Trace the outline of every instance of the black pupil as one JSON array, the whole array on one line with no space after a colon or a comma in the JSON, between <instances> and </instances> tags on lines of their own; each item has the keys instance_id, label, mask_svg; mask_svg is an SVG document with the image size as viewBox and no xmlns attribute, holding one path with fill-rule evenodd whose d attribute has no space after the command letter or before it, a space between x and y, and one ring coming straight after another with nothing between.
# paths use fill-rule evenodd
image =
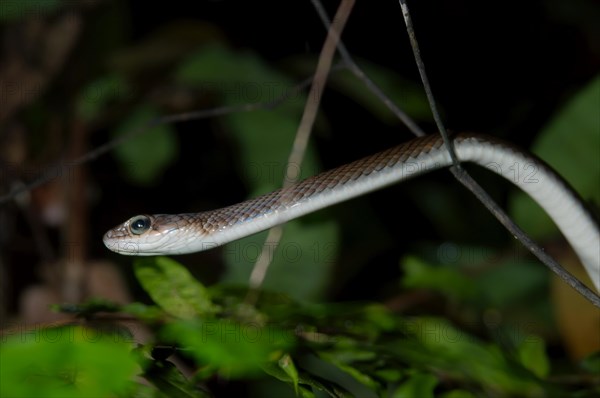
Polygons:
<instances>
[{"instance_id":1,"label":"black pupil","mask_svg":"<svg viewBox=\"0 0 600 398\"><path fill-rule=\"evenodd\" d=\"M133 221L132 226L132 230L135 232L141 232L147 229L148 227L149 220L146 218L137 218L139 219Z\"/></svg>"}]
</instances>

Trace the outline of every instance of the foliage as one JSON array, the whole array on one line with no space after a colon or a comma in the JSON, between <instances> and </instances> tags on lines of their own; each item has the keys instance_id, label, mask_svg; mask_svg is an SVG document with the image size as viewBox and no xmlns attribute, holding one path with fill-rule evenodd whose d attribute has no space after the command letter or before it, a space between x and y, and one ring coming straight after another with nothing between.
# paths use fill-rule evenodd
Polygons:
<instances>
[{"instance_id":1,"label":"foliage","mask_svg":"<svg viewBox=\"0 0 600 398\"><path fill-rule=\"evenodd\" d=\"M21 1L9 2L2 5L0 12L0 22L9 22L23 18L35 13L43 15L53 15L61 8L63 1L61 0L47 0L42 2L35 0L19 0Z\"/></svg>"},{"instance_id":2,"label":"foliage","mask_svg":"<svg viewBox=\"0 0 600 398\"><path fill-rule=\"evenodd\" d=\"M6 339L0 349L0 397L20 397L51 396L58 397L107 396L111 395L126 396L136 388L132 377L140 372L135 356L131 354L132 343L131 336L119 334L109 330L101 330L85 327L68 327L41 328L29 331L21 330Z\"/></svg>"},{"instance_id":3,"label":"foliage","mask_svg":"<svg viewBox=\"0 0 600 398\"><path fill-rule=\"evenodd\" d=\"M155 181L169 163L173 161L177 152L177 143L171 127L167 125L157 125L146 131L144 137L138 137L124 142L115 149L115 154L124 169L124 174L133 182L139 184L150 184ZM123 135L128 132L139 132L160 116L156 110L149 106L142 105L137 109L133 110L131 115L122 122L114 136Z\"/></svg>"},{"instance_id":4,"label":"foliage","mask_svg":"<svg viewBox=\"0 0 600 398\"><path fill-rule=\"evenodd\" d=\"M79 307L62 308L94 320L96 326L47 328L31 332L21 332L6 339L0 352L2 396L132 396L206 397L207 393L203 385L214 377L258 382L283 383L289 386L288 396L312 397L317 396L346 397L357 396L411 397L538 396L561 396L561 388L549 379L549 368L543 340L532 334L521 336L514 351L504 349L497 343L486 342L440 318L428 316L398 316L379 304L361 303L335 304L300 304L281 294L262 292L254 306L248 303L248 290L218 286L207 288L192 278L181 264L169 259L159 257L136 261L137 276L157 306L134 305L120 306L101 301L92 301ZM156 332L157 339L135 347L132 343L132 336L110 321L107 313L133 314ZM169 358L174 353L191 361L198 370L192 378L184 377ZM583 372L595 372L597 360L591 357L582 363ZM136 374L148 381L150 386L136 383L130 378ZM164 295L168 291L174 293L173 300Z\"/></svg>"}]
</instances>

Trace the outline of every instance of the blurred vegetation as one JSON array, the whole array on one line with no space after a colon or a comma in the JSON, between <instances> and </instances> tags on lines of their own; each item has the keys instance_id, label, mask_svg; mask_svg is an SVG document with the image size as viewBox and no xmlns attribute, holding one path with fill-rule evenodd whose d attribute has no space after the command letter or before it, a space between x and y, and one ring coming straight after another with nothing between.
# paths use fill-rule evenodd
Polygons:
<instances>
[{"instance_id":1,"label":"blurred vegetation","mask_svg":"<svg viewBox=\"0 0 600 398\"><path fill-rule=\"evenodd\" d=\"M600 354L588 351L600 347L600 337L587 337L585 357L571 348L576 336L560 328L573 313L581 319L596 319L598 312L561 296L547 271L510 242L468 195L433 181L410 183L411 190L389 193L390 199L328 210L288 223L257 302L245 286L266 235L262 233L229 244L215 255L182 257L181 262L162 257L138 259L110 257L123 265L137 291L136 302L121 305L102 299L54 306L55 311L74 316L68 325L5 329L0 348L0 396L78 396L203 397L228 394L260 396L345 397L590 397L600 395ZM116 146L110 158L92 166L98 204L90 222L95 231L91 254L108 258L98 238L109 227L136 213L191 211L228 204L278 188L307 94L293 92L295 84L312 73L322 35L314 40L315 51L274 63L275 56L246 49L227 39L228 32L205 22L178 21L127 42L127 8L121 2L86 2L79 11L91 13L78 54L41 96L19 112L23 125L35 132L27 145L36 161L55 156L44 126L80 121L94 133L90 139L91 148L136 130L142 133ZM487 128L489 134L514 128L517 139L559 170L584 198L600 202L600 118L600 77L588 72L547 103L546 114L534 106L540 87L523 88L512 108L467 116L503 120L501 125ZM313 142L299 171L303 177L351 159L337 152L373 149L374 130L382 130L384 144L398 141L399 122L347 70L332 74ZM417 79L400 77L399 71L359 57L359 63L390 98L426 127L432 123ZM517 222L536 237L552 243L558 233L530 199L492 184L488 190L506 199ZM182 123L155 124L160 116L207 108L273 101L284 95L291 96L279 106ZM0 14L4 32L34 12L52 20L73 5L58 0L14 2ZM573 11L563 13L584 32L594 31L583 5L579 21ZM378 210L393 203L407 214L388 215L383 221ZM148 341L139 343L136 329L145 327L152 333ZM544 11L556 18L565 5L555 4ZM349 142L343 150L326 146L337 139ZM460 128L481 128L477 123L454 123ZM454 105L446 104L444 111L452 121ZM492 90L502 84L484 75ZM535 130L526 140L522 130Z\"/></svg>"},{"instance_id":2,"label":"blurred vegetation","mask_svg":"<svg viewBox=\"0 0 600 398\"><path fill-rule=\"evenodd\" d=\"M0 370L2 396L140 396L205 397L211 394L200 386L211 379L232 380L251 380L260 395L264 396L399 397L459 397L495 396L564 397L569 388L551 375L551 368L544 341L540 336L521 330L497 330L493 341L486 341L440 317L426 316L398 316L380 304L364 303L301 304L283 294L264 291L255 305L246 303L247 290L220 286L207 288L192 277L183 265L164 257L135 260L134 267L139 281L155 301L151 306L137 303L121 306L97 299L76 307L71 305L56 308L86 319L94 319L99 326L46 328L6 337L0 350L3 365ZM137 345L132 335L108 314L131 315L155 331L155 340L150 344ZM595 355L580 361L577 377L590 379L598 371L599 357ZM186 359L186 364L196 369L189 379L168 359L174 353ZM592 397L599 391L596 387L580 388L575 396ZM443 287L438 293L463 305L465 301L448 294ZM414 278L408 284L414 286L422 284Z\"/></svg>"}]
</instances>

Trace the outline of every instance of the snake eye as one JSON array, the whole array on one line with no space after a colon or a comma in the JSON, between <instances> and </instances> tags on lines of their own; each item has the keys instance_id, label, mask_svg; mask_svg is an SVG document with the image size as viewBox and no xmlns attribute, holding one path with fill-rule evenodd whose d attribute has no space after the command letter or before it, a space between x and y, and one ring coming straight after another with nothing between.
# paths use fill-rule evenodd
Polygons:
<instances>
[{"instance_id":1,"label":"snake eye","mask_svg":"<svg viewBox=\"0 0 600 398\"><path fill-rule=\"evenodd\" d=\"M147 231L150 227L151 221L149 217L143 215L139 215L132 218L130 222L129 228L131 232L136 235L140 235Z\"/></svg>"}]
</instances>

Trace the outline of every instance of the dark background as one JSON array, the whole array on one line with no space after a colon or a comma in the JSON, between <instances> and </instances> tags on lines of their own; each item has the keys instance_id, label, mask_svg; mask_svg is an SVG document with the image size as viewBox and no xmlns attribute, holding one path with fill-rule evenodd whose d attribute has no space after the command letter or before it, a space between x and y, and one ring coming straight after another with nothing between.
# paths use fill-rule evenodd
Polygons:
<instances>
[{"instance_id":1,"label":"dark background","mask_svg":"<svg viewBox=\"0 0 600 398\"><path fill-rule=\"evenodd\" d=\"M35 88L33 96L0 121L1 194L6 194L17 181L28 182L51 165L73 159L73 144L83 137L77 156L103 145L136 105L148 102L160 107L165 114L208 108L218 105L216 101L181 87L171 87L167 77L184 56L213 41L227 43L232 51L251 51L296 82L308 76L293 65L299 59L316 59L326 33L309 1L106 1L68 2L57 10L40 9L15 18L3 18L1 26L0 82L22 88L28 73L9 75L11 60L18 59L22 68L44 72L44 59L60 56L39 46L55 21L68 12L82 19L72 47L61 58L55 72ZM453 131L471 131L499 136L527 149L560 108L600 71L600 9L594 0L504 2L423 0L410 2L414 23L429 77L447 127ZM102 234L135 214L192 212L229 205L248 198L249 192L239 172L237 143L212 119L174 124L180 151L159 180L146 187L130 183L113 154L105 154L76 169L85 172L74 202L64 199L74 180L61 178L31 192L31 200L0 204L0 329L18 322L30 323L49 322L49 305L71 300L65 295L64 261L106 260L125 279L131 299L149 302L133 275L130 258L109 252L102 243ZM310 217L337 222L342 233L339 255L319 301L369 300L386 303L391 309L405 313L440 314L458 323L474 313L478 323L517 313L517 318L545 339L551 358L565 359L568 354L552 320L548 283L519 299L512 309L474 307L459 311L440 296L401 290L399 259L409 252L435 258L434 248L445 243L510 251L514 240L448 172L440 171L334 207ZM326 170L412 138L399 122L382 121L347 96L333 90L324 93L320 114L327 122L315 131L312 141ZM398 2L358 0L342 37L353 56L385 67L404 79L420 84ZM111 72L123 73L133 85L133 92L126 103L108 104L102 116L93 123L78 120L75 110L79 93L89 83ZM225 270L220 250L178 257L205 285L217 284ZM503 207L512 186L475 169L474 175ZM53 203L66 212L52 225L42 215ZM242 393L243 385L213 385L215 391ZM107 292L119 290L119 284L110 279L98 279ZM0 107L12 102L18 91L3 91ZM437 132L431 120L419 123L428 134ZM201 26L199 37L180 34L186 29ZM324 1L331 16L338 2ZM544 267L527 257L527 267ZM15 3L5 2L2 14ZM182 95L183 105L175 105Z\"/></svg>"},{"instance_id":2,"label":"dark background","mask_svg":"<svg viewBox=\"0 0 600 398\"><path fill-rule=\"evenodd\" d=\"M434 91L448 127L454 131L473 131L499 136L527 148L558 109L600 69L599 10L594 1L523 1L511 8L504 2L458 1L415 1L410 4L421 49ZM137 84L135 100L144 101L172 65L158 63L145 68L123 66L122 56L172 25L211 24L216 32L211 40L228 41L233 49L252 51L299 82L304 77L290 69L290 58L318 56L326 33L309 1L221 1L186 2L102 1L76 5L84 20L82 32L61 69L35 100L3 122L4 138L15 123L27 127L28 164L39 168L64 158L73 137L66 131L73 112L73 93L95 78L111 70L125 70ZM129 270L130 259L107 252L100 239L105 230L137 213L197 211L199 206L216 207L234 203L247 197L243 182L233 169L211 167L211 158L235 159L235 145L215 131L209 120L176 124L181 149L176 163L170 165L161 182L146 188L132 186L123 178L113 157L107 154L87 164L89 199L85 251L88 258L108 258ZM451 240L502 247L512 239L445 171L426 178L429 183L441 185L433 194L462 205L455 216L468 220L448 237L441 233L409 192L425 188L418 182L410 182L334 208L332 215L356 245L361 211L367 205L387 243L377 254L369 253L358 262L342 254L326 300L383 299L390 296L397 285L399 253L418 242ZM315 134L314 141L325 168L333 167L409 139L411 135L398 123L383 123L353 101L331 90L324 95L321 112L326 116L330 129ZM399 7L396 1L358 1L342 37L353 55L396 71L399 76L418 82L418 76ZM12 313L18 312L19 294L29 285L43 280L37 270L41 260L25 217L14 204L4 205L6 233L2 245L7 278L12 283L5 307ZM219 250L180 258L183 263L203 262L207 268L194 271L208 284L217 282L221 271ZM89 129L88 146L90 150L110 139L110 132L127 113L127 109L112 109L109 117ZM42 226L58 254L64 247L63 227ZM4 23L5 52L10 48L19 20ZM43 126L51 112L65 131L51 136ZM509 185L484 184L501 203L506 199ZM426 132L435 133L432 122L421 123ZM333 16L337 1L324 4ZM216 105L202 100L194 104L207 107ZM351 263L352 274L346 274L346 262ZM183 45L179 36L172 45Z\"/></svg>"}]
</instances>

